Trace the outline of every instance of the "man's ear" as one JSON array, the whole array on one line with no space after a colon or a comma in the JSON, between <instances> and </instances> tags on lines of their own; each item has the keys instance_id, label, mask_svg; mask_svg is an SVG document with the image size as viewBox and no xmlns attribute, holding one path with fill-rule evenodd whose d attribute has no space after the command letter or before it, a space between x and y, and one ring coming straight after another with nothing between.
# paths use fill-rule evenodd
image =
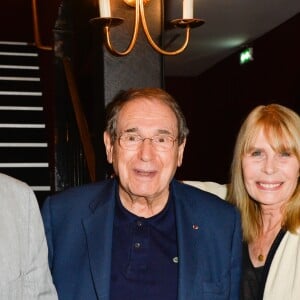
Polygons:
<instances>
[{"instance_id":1,"label":"man's ear","mask_svg":"<svg viewBox=\"0 0 300 300\"><path fill-rule=\"evenodd\" d=\"M178 158L177 165L179 168L182 164L184 151L186 143L186 138L180 146L179 144L178 154Z\"/></svg>"},{"instance_id":2,"label":"man's ear","mask_svg":"<svg viewBox=\"0 0 300 300\"><path fill-rule=\"evenodd\" d=\"M113 144L112 143L111 137L107 131L105 131L103 135L104 142L106 151L107 161L110 163L112 163Z\"/></svg>"}]
</instances>

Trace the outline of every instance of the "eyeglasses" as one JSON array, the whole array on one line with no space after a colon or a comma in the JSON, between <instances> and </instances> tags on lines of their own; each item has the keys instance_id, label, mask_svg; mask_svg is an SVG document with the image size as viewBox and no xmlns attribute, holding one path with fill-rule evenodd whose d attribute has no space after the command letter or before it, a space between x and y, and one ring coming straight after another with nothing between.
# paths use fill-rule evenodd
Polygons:
<instances>
[{"instance_id":1,"label":"eyeglasses","mask_svg":"<svg viewBox=\"0 0 300 300\"><path fill-rule=\"evenodd\" d=\"M122 148L128 150L136 150L141 146L144 141L148 139L151 143L155 150L160 151L168 151L172 149L174 145L174 142L178 140L172 136L164 134L157 135L150 138L143 137L137 134L133 133L124 133L117 139L119 139L119 143Z\"/></svg>"}]
</instances>

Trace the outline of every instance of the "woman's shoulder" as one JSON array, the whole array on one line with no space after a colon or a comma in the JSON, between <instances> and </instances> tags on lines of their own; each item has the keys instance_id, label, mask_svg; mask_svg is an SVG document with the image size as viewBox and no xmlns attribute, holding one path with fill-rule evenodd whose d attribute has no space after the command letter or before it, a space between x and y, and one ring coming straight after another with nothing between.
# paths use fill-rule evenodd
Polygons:
<instances>
[{"instance_id":1,"label":"woman's shoulder","mask_svg":"<svg viewBox=\"0 0 300 300\"><path fill-rule=\"evenodd\" d=\"M222 199L225 199L227 194L227 184L221 184L216 182L208 181L194 181L184 180L183 183L193 186L199 189L213 194L216 195Z\"/></svg>"}]
</instances>

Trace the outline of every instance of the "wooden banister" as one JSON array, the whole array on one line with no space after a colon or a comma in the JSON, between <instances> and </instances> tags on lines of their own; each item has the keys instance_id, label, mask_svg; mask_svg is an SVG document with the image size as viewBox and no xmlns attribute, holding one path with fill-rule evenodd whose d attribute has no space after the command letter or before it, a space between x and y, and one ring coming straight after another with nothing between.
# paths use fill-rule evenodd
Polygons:
<instances>
[{"instance_id":1,"label":"wooden banister","mask_svg":"<svg viewBox=\"0 0 300 300\"><path fill-rule=\"evenodd\" d=\"M76 120L79 132L80 137L82 142L84 153L85 155L90 176L92 182L96 182L96 168L94 147L93 147L90 136L87 121L84 114L79 97L77 87L73 73L71 64L69 58L65 57L64 56L63 61L65 73L68 84L69 91L74 110Z\"/></svg>"},{"instance_id":2,"label":"wooden banister","mask_svg":"<svg viewBox=\"0 0 300 300\"><path fill-rule=\"evenodd\" d=\"M32 9L33 23L34 41L37 48L43 50L52 51L54 47L43 45L40 38L39 23L37 8L37 0L32 0Z\"/></svg>"},{"instance_id":3,"label":"wooden banister","mask_svg":"<svg viewBox=\"0 0 300 300\"><path fill-rule=\"evenodd\" d=\"M65 57L62 59L63 63L69 91L74 111L76 121L85 157L91 181L93 182L96 181L96 169L95 154L93 146L91 140L88 126L81 104L71 64L69 58ZM43 45L40 37L39 22L37 6L37 0L32 0L33 29L34 35L34 41L37 48L43 50L52 51L54 47Z\"/></svg>"}]
</instances>

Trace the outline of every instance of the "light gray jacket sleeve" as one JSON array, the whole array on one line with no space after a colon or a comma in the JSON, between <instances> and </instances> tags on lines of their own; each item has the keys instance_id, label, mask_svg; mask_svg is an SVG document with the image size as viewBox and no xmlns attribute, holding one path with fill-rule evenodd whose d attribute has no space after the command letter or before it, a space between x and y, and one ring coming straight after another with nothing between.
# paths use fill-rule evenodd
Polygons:
<instances>
[{"instance_id":1,"label":"light gray jacket sleeve","mask_svg":"<svg viewBox=\"0 0 300 300\"><path fill-rule=\"evenodd\" d=\"M24 183L0 173L0 262L0 299L13 300L58 300L57 294L53 284L48 264L48 251L44 228L36 198L30 187Z\"/></svg>"}]
</instances>

